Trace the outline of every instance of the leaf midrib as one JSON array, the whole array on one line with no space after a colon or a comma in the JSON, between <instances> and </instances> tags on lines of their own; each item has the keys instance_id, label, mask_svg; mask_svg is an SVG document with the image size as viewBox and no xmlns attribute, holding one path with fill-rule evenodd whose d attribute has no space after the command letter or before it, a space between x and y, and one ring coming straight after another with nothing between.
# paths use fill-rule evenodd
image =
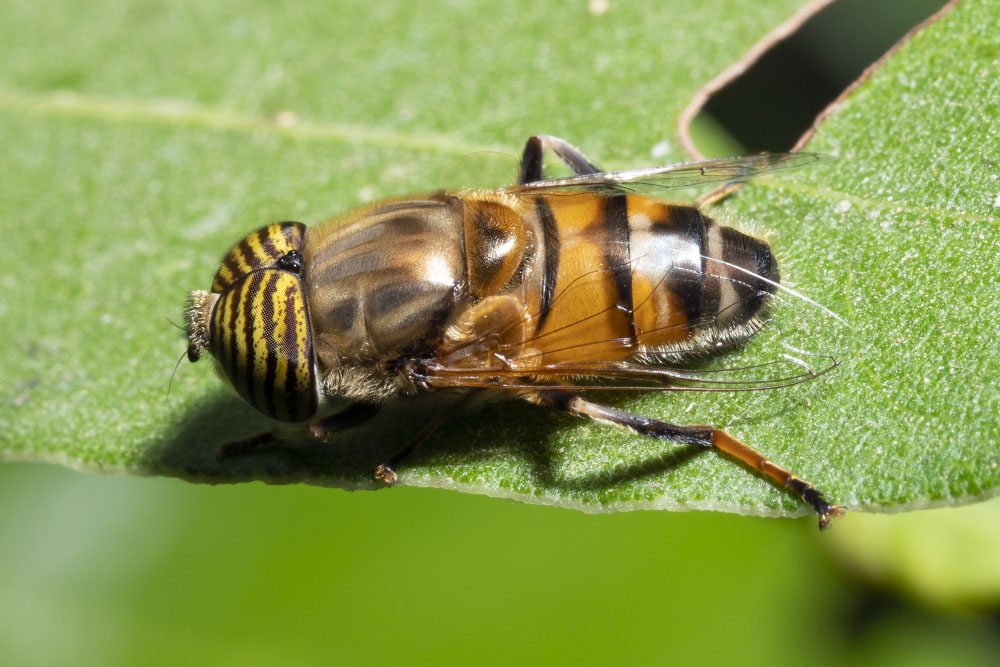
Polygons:
<instances>
[{"instance_id":1,"label":"leaf midrib","mask_svg":"<svg viewBox=\"0 0 1000 667\"><path fill-rule=\"evenodd\" d=\"M37 112L42 115L82 117L117 122L157 123L170 126L195 127L227 131L257 132L265 130L297 139L322 139L351 144L367 144L393 148L403 148L462 155L478 152L503 152L505 148L468 142L450 135L423 131L415 134L355 124L319 122L298 119L283 125L276 116L246 114L220 108L200 106L183 99L136 99L83 95L67 91L52 91L42 94L0 88L0 111Z\"/></svg>"},{"instance_id":2,"label":"leaf midrib","mask_svg":"<svg viewBox=\"0 0 1000 667\"><path fill-rule=\"evenodd\" d=\"M195 127L227 131L259 132L263 130L297 139L321 139L350 144L375 145L390 148L403 148L457 155L484 152L507 153L510 147L480 144L450 135L424 131L415 134L356 124L320 122L297 119L284 126L276 117L241 113L220 108L200 106L183 99L134 99L87 95L66 91L53 91L37 93L0 88L0 111L36 112L47 115L73 116L118 122L160 123L165 125ZM965 211L950 211L935 207L913 205L863 197L827 188L791 182L784 178L781 182L755 181L755 185L803 194L833 202L847 201L856 207L904 212L947 220L972 221L1000 225L1000 217Z\"/></svg>"}]
</instances>

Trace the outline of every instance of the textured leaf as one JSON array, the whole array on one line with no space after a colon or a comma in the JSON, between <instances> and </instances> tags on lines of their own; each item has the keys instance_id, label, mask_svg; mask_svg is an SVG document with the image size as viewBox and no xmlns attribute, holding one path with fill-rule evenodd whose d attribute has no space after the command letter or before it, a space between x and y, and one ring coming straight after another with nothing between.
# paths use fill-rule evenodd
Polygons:
<instances>
[{"instance_id":1,"label":"textured leaf","mask_svg":"<svg viewBox=\"0 0 1000 667\"><path fill-rule=\"evenodd\" d=\"M996 314L1000 301L1000 166L996 161L1000 146L994 130L1000 116L1000 87L994 75L1000 54L1000 41L988 26L999 16L996 5L975 0L963 3L917 35L831 113L807 149L839 156L817 179L805 173L767 182L733 201L729 210L752 218L774 230L793 281L847 319L853 326L853 351L835 375L824 379L830 391L808 411L810 438L824 443L830 474L823 478L829 494L854 506L897 510L993 496L1000 481L1000 393L997 386L1000 362L993 343L1000 331ZM963 54L957 68L954 54Z\"/></svg>"},{"instance_id":2,"label":"textured leaf","mask_svg":"<svg viewBox=\"0 0 1000 667\"><path fill-rule=\"evenodd\" d=\"M421 401L399 407L370 430L349 434L331 446L267 452L218 463L218 445L272 426L227 392L206 363L181 366L168 396L167 383L185 341L165 318L179 321L186 289L207 287L220 255L233 241L267 221L297 218L311 224L368 199L471 182L462 156L484 149L516 154L526 136L543 131L568 138L606 167L641 166L683 157L671 146L674 120L696 87L731 62L797 6L794 1L741 6L721 1L651 9L616 4L605 14L548 9L531 4L477 3L441 12L435 3L296 5L295 12L225 3L104 3L94 7L8 2L1 11L0 134L4 149L0 198L9 231L0 252L0 331L7 342L0 356L0 458L59 462L80 468L225 480L305 481L350 488L371 487L371 470L434 413ZM799 387L758 394L697 397L645 394L623 403L641 413L677 421L719 424L853 508L897 508L989 496L998 485L996 355L998 184L996 123L998 114L996 7L970 0L905 46L826 121L809 149L837 154L840 161L748 186L717 214L766 232L794 287L848 319L853 330L827 326L821 332L845 361L836 371ZM799 513L797 500L720 457L654 442L524 405L504 402L449 422L401 475L400 483L453 488L598 511L652 507L699 507L760 514Z\"/></svg>"}]
</instances>

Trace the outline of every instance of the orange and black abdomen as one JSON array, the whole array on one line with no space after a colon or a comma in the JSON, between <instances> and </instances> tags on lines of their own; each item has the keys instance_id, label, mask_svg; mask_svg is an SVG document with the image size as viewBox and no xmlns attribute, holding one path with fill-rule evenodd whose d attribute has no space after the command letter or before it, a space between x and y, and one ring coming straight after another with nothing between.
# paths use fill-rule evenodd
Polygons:
<instances>
[{"instance_id":1,"label":"orange and black abdomen","mask_svg":"<svg viewBox=\"0 0 1000 667\"><path fill-rule=\"evenodd\" d=\"M540 288L528 297L534 327L521 361L533 365L622 360L642 352L667 351L681 354L710 337L728 345L752 334L751 322L778 281L777 267L766 243L716 223L691 206L675 205L636 195L603 196L583 193L532 196L543 248L535 257L536 271L541 271Z\"/></svg>"}]
</instances>

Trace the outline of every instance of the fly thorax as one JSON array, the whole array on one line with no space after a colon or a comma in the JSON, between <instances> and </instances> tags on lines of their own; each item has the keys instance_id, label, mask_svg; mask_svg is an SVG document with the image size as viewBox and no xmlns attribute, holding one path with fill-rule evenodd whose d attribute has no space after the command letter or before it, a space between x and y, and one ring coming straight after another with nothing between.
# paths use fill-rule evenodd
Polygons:
<instances>
[{"instance_id":1,"label":"fly thorax","mask_svg":"<svg viewBox=\"0 0 1000 667\"><path fill-rule=\"evenodd\" d=\"M450 368L490 369L499 371L522 370L536 357L526 352L524 345L527 334L526 326L530 319L523 300L514 295L499 295L488 297L465 310L447 330L435 355L436 362Z\"/></svg>"},{"instance_id":2,"label":"fly thorax","mask_svg":"<svg viewBox=\"0 0 1000 667\"><path fill-rule=\"evenodd\" d=\"M469 289L473 296L480 298L498 293L517 276L525 258L527 243L527 235L523 218L515 209L503 202L471 197L464 201L464 241Z\"/></svg>"},{"instance_id":3,"label":"fly thorax","mask_svg":"<svg viewBox=\"0 0 1000 667\"><path fill-rule=\"evenodd\" d=\"M323 370L351 380L339 383L347 391L364 391L361 387L381 387L392 378L398 360L432 348L446 326L455 304L464 297L467 271L461 245L454 241L462 235L461 209L448 199L394 201L350 218L348 223L333 222L310 230L310 238L305 250L306 264L304 275L313 324L317 358Z\"/></svg>"},{"instance_id":4,"label":"fly thorax","mask_svg":"<svg viewBox=\"0 0 1000 667\"><path fill-rule=\"evenodd\" d=\"M264 227L243 239L225 255L209 292L194 291L190 294L187 321L189 359L196 361L204 348L214 357L222 373L245 400L268 416L285 421L304 421L314 416L318 409L319 391L308 306L301 278L303 263L301 250L305 240L305 225L295 222L285 222Z\"/></svg>"}]
</instances>

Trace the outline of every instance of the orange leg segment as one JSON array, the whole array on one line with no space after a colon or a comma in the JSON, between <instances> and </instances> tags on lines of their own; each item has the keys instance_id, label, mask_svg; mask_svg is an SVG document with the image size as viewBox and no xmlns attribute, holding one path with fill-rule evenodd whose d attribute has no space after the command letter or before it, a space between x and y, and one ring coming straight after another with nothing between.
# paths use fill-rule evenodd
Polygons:
<instances>
[{"instance_id":1,"label":"orange leg segment","mask_svg":"<svg viewBox=\"0 0 1000 667\"><path fill-rule=\"evenodd\" d=\"M819 526L821 530L828 528L832 519L841 517L846 512L842 506L828 504L821 492L812 485L766 459L763 455L723 431L710 426L680 426L618 409L593 403L574 393L560 390L539 390L525 396L531 402L566 411L579 416L610 423L626 428L640 434L684 444L694 444L713 448L732 456L792 491L815 510L819 518Z\"/></svg>"}]
</instances>

